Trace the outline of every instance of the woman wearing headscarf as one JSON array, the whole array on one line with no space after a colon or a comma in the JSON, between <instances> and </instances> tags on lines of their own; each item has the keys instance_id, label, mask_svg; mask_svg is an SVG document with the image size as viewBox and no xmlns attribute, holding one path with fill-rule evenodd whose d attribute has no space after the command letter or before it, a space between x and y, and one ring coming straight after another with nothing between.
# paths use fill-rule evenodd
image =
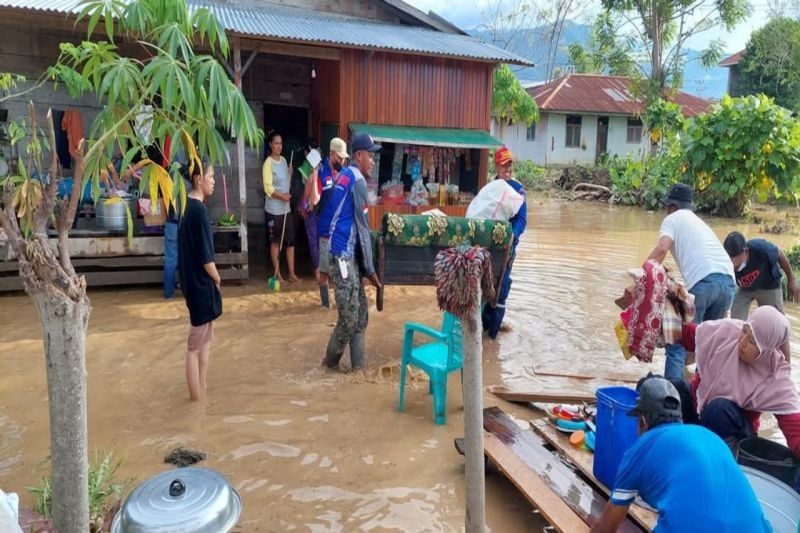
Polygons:
<instances>
[{"instance_id":1,"label":"woman wearing headscarf","mask_svg":"<svg viewBox=\"0 0 800 533\"><path fill-rule=\"evenodd\" d=\"M695 381L697 405L701 423L724 439L739 440L757 433L761 412L768 412L775 415L789 447L796 456L800 457L800 398L791 378L789 344L790 326L785 316L772 307L764 306L756 309L745 322L733 318L706 322L698 326L696 336L696 359L699 371L699 379Z\"/></svg>"}]
</instances>

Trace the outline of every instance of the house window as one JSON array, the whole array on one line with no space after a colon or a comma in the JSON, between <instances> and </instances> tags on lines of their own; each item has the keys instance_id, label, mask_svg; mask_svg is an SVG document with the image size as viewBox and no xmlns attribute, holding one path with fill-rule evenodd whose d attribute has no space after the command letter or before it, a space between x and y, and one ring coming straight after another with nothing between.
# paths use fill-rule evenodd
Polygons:
<instances>
[{"instance_id":1,"label":"house window","mask_svg":"<svg viewBox=\"0 0 800 533\"><path fill-rule=\"evenodd\" d=\"M535 141L536 139L536 130L535 132L536 124L532 124L527 128L526 133L526 140L529 141Z\"/></svg>"},{"instance_id":2,"label":"house window","mask_svg":"<svg viewBox=\"0 0 800 533\"><path fill-rule=\"evenodd\" d=\"M641 119L635 118L628 118L627 123L627 143L640 144L642 136L643 126Z\"/></svg>"},{"instance_id":3,"label":"house window","mask_svg":"<svg viewBox=\"0 0 800 533\"><path fill-rule=\"evenodd\" d=\"M568 115L566 118L566 147L576 148L580 146L581 133L582 117L578 115Z\"/></svg>"}]
</instances>

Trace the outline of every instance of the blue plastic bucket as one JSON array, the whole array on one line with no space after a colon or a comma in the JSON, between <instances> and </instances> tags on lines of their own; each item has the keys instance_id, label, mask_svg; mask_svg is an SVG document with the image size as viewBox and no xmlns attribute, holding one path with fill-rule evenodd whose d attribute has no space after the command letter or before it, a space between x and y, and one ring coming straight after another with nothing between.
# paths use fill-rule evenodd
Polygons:
<instances>
[{"instance_id":1,"label":"blue plastic bucket","mask_svg":"<svg viewBox=\"0 0 800 533\"><path fill-rule=\"evenodd\" d=\"M635 407L639 395L635 390L625 387L608 387L596 390L597 408L595 446L593 469L594 476L607 487L612 488L622 459L627 450L631 447L638 437L637 418L628 416L627 412Z\"/></svg>"}]
</instances>

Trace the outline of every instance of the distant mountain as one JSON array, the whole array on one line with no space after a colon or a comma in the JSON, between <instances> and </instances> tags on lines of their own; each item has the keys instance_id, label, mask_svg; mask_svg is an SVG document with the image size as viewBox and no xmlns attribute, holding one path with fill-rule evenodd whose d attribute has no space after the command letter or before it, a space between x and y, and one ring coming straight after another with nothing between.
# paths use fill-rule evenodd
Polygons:
<instances>
[{"instance_id":1,"label":"distant mountain","mask_svg":"<svg viewBox=\"0 0 800 533\"><path fill-rule=\"evenodd\" d=\"M548 37L548 28L544 26L535 28L522 30L510 40L509 49L519 55L533 61L537 66L528 68L522 67L511 67L522 82L533 82L545 80L546 44ZM683 90L688 93L705 98L721 98L726 91L728 68L714 67L706 70L699 61L701 51L689 50L687 54L689 60L686 66ZM566 70L569 66L568 48L572 43L587 44L591 30L590 25L567 21L564 26L560 46L555 59L555 67ZM491 36L487 30L473 30L468 32L475 37L486 42L491 42Z\"/></svg>"}]
</instances>

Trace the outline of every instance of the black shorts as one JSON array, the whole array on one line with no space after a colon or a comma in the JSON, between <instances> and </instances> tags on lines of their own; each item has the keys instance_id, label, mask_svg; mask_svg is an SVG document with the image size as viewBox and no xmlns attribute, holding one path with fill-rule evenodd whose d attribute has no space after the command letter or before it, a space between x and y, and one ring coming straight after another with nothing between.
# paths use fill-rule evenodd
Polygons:
<instances>
[{"instance_id":1,"label":"black shorts","mask_svg":"<svg viewBox=\"0 0 800 533\"><path fill-rule=\"evenodd\" d=\"M281 244L281 239L283 234L282 242L284 247L295 246L295 233L294 214L290 212L285 215L273 215L266 212L266 233L269 244Z\"/></svg>"}]
</instances>

